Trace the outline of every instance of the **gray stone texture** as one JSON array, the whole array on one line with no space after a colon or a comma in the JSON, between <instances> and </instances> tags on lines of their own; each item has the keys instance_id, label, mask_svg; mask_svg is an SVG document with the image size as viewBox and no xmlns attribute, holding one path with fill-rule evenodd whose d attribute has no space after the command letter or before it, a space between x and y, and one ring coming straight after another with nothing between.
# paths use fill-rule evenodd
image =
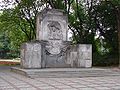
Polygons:
<instances>
[{"instance_id":1,"label":"gray stone texture","mask_svg":"<svg viewBox=\"0 0 120 90\"><path fill-rule=\"evenodd\" d=\"M49 30L49 24L53 23L53 28L54 26L55 25L57 26L55 27L60 26L58 29L60 29L62 34L62 37L61 37L63 41L67 41L67 23L68 25L67 17L64 13L63 11L55 9L44 9L43 11L38 14L37 19L37 33L36 37L37 35L37 40L44 40L48 41L49 39L49 33L50 35ZM58 32L57 34L59 34Z\"/></svg>"},{"instance_id":2,"label":"gray stone texture","mask_svg":"<svg viewBox=\"0 0 120 90\"><path fill-rule=\"evenodd\" d=\"M92 67L92 45L88 44L79 44L77 45L72 45L68 46L71 48L67 51L67 63L71 64L72 67Z\"/></svg>"},{"instance_id":3,"label":"gray stone texture","mask_svg":"<svg viewBox=\"0 0 120 90\"><path fill-rule=\"evenodd\" d=\"M21 47L21 66L24 68L41 68L41 44L37 42L36 43L32 42L28 42L30 43L24 43Z\"/></svg>"},{"instance_id":4,"label":"gray stone texture","mask_svg":"<svg viewBox=\"0 0 120 90\"><path fill-rule=\"evenodd\" d=\"M52 68L36 69L22 69L18 67L12 67L11 70L12 71L25 76L32 78L76 78L91 77L100 77L115 76L120 76L120 72L118 71L108 69L98 68Z\"/></svg>"},{"instance_id":5,"label":"gray stone texture","mask_svg":"<svg viewBox=\"0 0 120 90\"><path fill-rule=\"evenodd\" d=\"M78 53L79 53L78 58L79 56L78 63L79 64L78 67L92 67L92 45L86 44L79 44Z\"/></svg>"},{"instance_id":6,"label":"gray stone texture","mask_svg":"<svg viewBox=\"0 0 120 90\"><path fill-rule=\"evenodd\" d=\"M68 67L91 67L92 65L92 47L93 46L84 44L72 45L71 42L67 41L67 23L68 25L67 17L64 13L64 12L59 10L53 9L45 9L40 13L38 14L37 19L37 31L36 35L37 37L37 41L28 42L23 44L21 48L21 64L22 68L32 68L30 69L39 68L51 68L56 67L54 68L61 67L63 68Z\"/></svg>"}]
</instances>

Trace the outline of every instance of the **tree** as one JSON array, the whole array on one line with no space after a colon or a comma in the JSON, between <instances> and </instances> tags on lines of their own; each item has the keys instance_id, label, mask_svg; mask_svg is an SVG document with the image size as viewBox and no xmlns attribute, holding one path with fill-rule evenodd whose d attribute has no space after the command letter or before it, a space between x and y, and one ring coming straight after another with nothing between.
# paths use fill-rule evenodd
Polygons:
<instances>
[{"instance_id":1,"label":"tree","mask_svg":"<svg viewBox=\"0 0 120 90\"><path fill-rule=\"evenodd\" d=\"M14 7L12 8L8 8L3 10L3 12L0 16L1 29L7 31L8 34L13 46L15 45L17 46L21 44L22 42L26 41L30 41L35 39L36 37L36 21L37 13L44 9L45 8L51 8L60 9L64 11L68 16L68 20L69 24L68 26L70 30L71 30L73 34L72 39L74 44L84 44L84 43L93 45L93 53L98 53L101 58L102 55L106 55L108 59L109 57L113 55L113 57L117 57L115 56L118 55L117 49L118 51L118 44L117 39L118 41L117 32L118 27L117 24L117 11L116 6L117 8L120 4L119 3L120 1L118 0L15 0L14 3ZM17 42L19 42L20 43L16 43L14 38L16 38ZM6 2L9 3L11 2ZM6 0L8 1L10 0Z\"/></svg>"}]
</instances>

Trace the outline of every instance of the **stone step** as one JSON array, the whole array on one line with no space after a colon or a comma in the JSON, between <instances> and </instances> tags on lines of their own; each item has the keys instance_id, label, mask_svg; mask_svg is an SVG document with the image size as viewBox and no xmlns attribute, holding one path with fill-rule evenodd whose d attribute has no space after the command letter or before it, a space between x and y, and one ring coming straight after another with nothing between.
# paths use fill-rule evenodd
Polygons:
<instances>
[{"instance_id":1,"label":"stone step","mask_svg":"<svg viewBox=\"0 0 120 90\"><path fill-rule=\"evenodd\" d=\"M31 78L73 78L88 77L96 77L111 76L120 76L120 72L115 71L110 69L94 68L53 68L37 69L22 69L18 67L12 67L11 70L12 71L23 75Z\"/></svg>"}]
</instances>

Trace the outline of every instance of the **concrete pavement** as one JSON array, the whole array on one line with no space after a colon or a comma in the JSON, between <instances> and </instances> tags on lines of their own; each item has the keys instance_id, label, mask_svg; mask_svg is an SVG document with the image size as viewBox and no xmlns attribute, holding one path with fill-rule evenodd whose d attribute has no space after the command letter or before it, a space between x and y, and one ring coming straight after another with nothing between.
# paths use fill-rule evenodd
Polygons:
<instances>
[{"instance_id":1,"label":"concrete pavement","mask_svg":"<svg viewBox=\"0 0 120 90\"><path fill-rule=\"evenodd\" d=\"M90 77L74 78L33 78L35 79L30 78L14 73L9 70L9 67L2 67L2 68L0 67L1 68L0 71L0 90L120 90L120 75L115 76L111 76L95 77ZM119 72L119 71L120 70L116 71Z\"/></svg>"}]
</instances>

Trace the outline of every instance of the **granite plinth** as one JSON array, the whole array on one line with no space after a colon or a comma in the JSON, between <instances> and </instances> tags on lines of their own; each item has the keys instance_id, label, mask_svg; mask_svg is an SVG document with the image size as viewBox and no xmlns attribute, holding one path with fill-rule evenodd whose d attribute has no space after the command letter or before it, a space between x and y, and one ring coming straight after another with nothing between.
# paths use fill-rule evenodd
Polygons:
<instances>
[{"instance_id":1,"label":"granite plinth","mask_svg":"<svg viewBox=\"0 0 120 90\"><path fill-rule=\"evenodd\" d=\"M109 69L97 68L53 68L37 69L24 69L16 67L12 67L11 69L12 71L23 75L31 78L74 78L89 77L99 77L108 76L106 77L111 76L119 76L120 74L119 72L113 71Z\"/></svg>"}]
</instances>

